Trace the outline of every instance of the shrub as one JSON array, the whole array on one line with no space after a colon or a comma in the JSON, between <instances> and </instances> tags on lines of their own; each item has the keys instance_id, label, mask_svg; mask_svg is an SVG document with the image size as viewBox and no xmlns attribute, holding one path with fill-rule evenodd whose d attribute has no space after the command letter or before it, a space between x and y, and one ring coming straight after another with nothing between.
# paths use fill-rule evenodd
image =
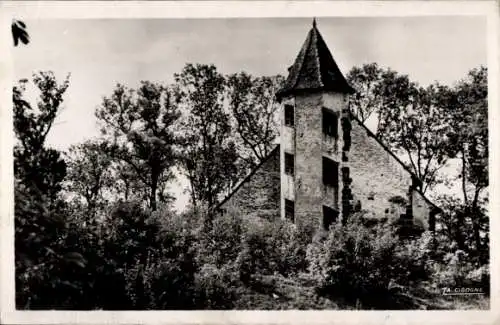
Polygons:
<instances>
[{"instance_id":1,"label":"shrub","mask_svg":"<svg viewBox=\"0 0 500 325\"><path fill-rule=\"evenodd\" d=\"M295 226L289 222L280 220L279 222L275 222L274 226L272 229L271 238L275 243L277 251L277 259L278 273L284 276L292 276L307 269L306 253L308 241L308 234L299 232Z\"/></svg>"},{"instance_id":2,"label":"shrub","mask_svg":"<svg viewBox=\"0 0 500 325\"><path fill-rule=\"evenodd\" d=\"M197 264L195 260L195 247L196 239L194 235L193 223L183 216L176 215L167 210L162 210L152 213L137 204L131 203L120 203L115 208L106 227L112 229L103 244L103 251L101 255L106 257L99 261L99 265L110 267L101 268L103 273L95 274L97 278L106 278L108 282L112 282L116 279L120 279L129 301L126 305L122 304L122 309L190 309L195 307L194 294L194 279L197 268ZM103 277L109 272L113 277Z\"/></svg>"},{"instance_id":3,"label":"shrub","mask_svg":"<svg viewBox=\"0 0 500 325\"><path fill-rule=\"evenodd\" d=\"M219 268L214 265L204 264L196 275L195 281L197 308L206 309L229 309L234 308L235 301L238 298L237 291L241 284L234 269L227 265Z\"/></svg>"},{"instance_id":4,"label":"shrub","mask_svg":"<svg viewBox=\"0 0 500 325\"><path fill-rule=\"evenodd\" d=\"M233 213L229 214L215 216L206 222L203 222L197 229L197 260L200 265L206 264L210 264L217 267L221 267L226 264L235 261L241 249L241 245L243 230L242 219Z\"/></svg>"},{"instance_id":5,"label":"shrub","mask_svg":"<svg viewBox=\"0 0 500 325\"><path fill-rule=\"evenodd\" d=\"M194 297L195 287L195 275L199 267L196 261L196 247L197 239L195 235L194 222L183 216L175 214L168 214L164 214L158 217L161 227L158 234L158 238L160 245L155 255L150 256L157 264L155 274L152 280L151 286L159 309L191 309L195 307L195 301Z\"/></svg>"},{"instance_id":6,"label":"shrub","mask_svg":"<svg viewBox=\"0 0 500 325\"><path fill-rule=\"evenodd\" d=\"M248 281L254 275L270 275L275 274L290 275L306 269L306 261L305 259L306 247L303 243L295 226L285 221L278 220L271 222L260 219L248 221L242 240L242 247L237 260L238 268L243 281Z\"/></svg>"},{"instance_id":7,"label":"shrub","mask_svg":"<svg viewBox=\"0 0 500 325\"><path fill-rule=\"evenodd\" d=\"M485 207L487 202L481 200L475 205L471 203L465 205L457 198L446 196L439 197L439 203L445 213L438 214L436 232L442 239L438 242L443 243L452 249L442 249L448 253L454 253L457 249L466 252L469 260L479 264L489 264L489 217Z\"/></svg>"},{"instance_id":8,"label":"shrub","mask_svg":"<svg viewBox=\"0 0 500 325\"><path fill-rule=\"evenodd\" d=\"M433 234L429 231L422 233L419 237L407 239L401 239L400 237L395 253L394 258L395 272L398 276L398 284L406 286L412 285L416 282L428 279L430 274L428 267L428 264L430 260L435 254L433 243Z\"/></svg>"},{"instance_id":9,"label":"shrub","mask_svg":"<svg viewBox=\"0 0 500 325\"><path fill-rule=\"evenodd\" d=\"M367 228L359 218L352 218L345 226L339 225L333 226L328 233L318 233L307 250L307 258L309 262L309 271L318 283L318 291L321 295L343 299L349 305L360 304L368 308L398 308L398 294L406 289L410 281L425 277L425 257L417 244L425 245L425 240L408 241L404 243L400 242L393 227L386 223L380 223Z\"/></svg>"},{"instance_id":10,"label":"shrub","mask_svg":"<svg viewBox=\"0 0 500 325\"><path fill-rule=\"evenodd\" d=\"M489 270L489 265L477 265L472 263L467 253L461 250L456 250L455 252L446 254L443 261L430 261L428 267L431 273L432 281L434 287L440 289L444 287L475 286L482 287L487 294L489 291L489 283L490 279Z\"/></svg>"}]
</instances>

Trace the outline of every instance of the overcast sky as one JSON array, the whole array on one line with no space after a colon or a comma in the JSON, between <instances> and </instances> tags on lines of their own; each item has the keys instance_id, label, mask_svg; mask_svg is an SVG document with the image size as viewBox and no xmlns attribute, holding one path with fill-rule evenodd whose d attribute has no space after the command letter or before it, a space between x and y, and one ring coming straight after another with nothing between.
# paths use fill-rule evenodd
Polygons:
<instances>
[{"instance_id":1,"label":"overcast sky","mask_svg":"<svg viewBox=\"0 0 500 325\"><path fill-rule=\"evenodd\" d=\"M173 79L173 74L180 71L186 63L214 63L221 73L245 71L255 75L285 74L288 66L292 64L311 26L311 18L276 18L272 19L166 19L32 20L26 21L31 39L29 46L18 46L14 51L15 79L29 78L35 70L52 70L61 78L71 72L70 86L66 92L64 109L48 137L49 144L60 149L66 149L69 145L81 142L98 134L94 112L102 97L110 94L117 81L134 88L142 80L169 82ZM486 64L486 21L484 17L447 16L431 16L427 17L369 18L321 18L317 20L319 29L344 75L353 66L374 62L409 75L411 79L424 85L435 81L450 84L465 76L468 70Z\"/></svg>"}]
</instances>

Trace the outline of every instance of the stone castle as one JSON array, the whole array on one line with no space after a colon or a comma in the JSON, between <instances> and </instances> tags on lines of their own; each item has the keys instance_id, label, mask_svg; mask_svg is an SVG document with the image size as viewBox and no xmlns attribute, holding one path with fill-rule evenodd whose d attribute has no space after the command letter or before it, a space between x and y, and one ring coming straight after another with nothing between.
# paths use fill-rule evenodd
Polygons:
<instances>
[{"instance_id":1,"label":"stone castle","mask_svg":"<svg viewBox=\"0 0 500 325\"><path fill-rule=\"evenodd\" d=\"M244 179L234 189L217 207L222 211L233 207L244 213L256 212L260 214L279 215L301 227L311 226L328 228L332 223L344 221L355 212L363 212L366 217L394 219L425 229L433 228L436 213L440 210L418 190L418 181L414 174L386 147L376 137L367 127L350 112L348 103L349 97L354 91L348 83L333 58L314 21L313 25L294 63L289 69L288 77L282 89L277 94L281 112L280 144Z\"/></svg>"}]
</instances>

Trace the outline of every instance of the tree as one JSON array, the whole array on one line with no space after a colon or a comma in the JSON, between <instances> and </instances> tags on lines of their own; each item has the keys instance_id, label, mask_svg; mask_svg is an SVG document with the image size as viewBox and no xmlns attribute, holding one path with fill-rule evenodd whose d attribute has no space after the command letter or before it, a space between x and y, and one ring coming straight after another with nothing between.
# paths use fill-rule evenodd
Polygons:
<instances>
[{"instance_id":1,"label":"tree","mask_svg":"<svg viewBox=\"0 0 500 325\"><path fill-rule=\"evenodd\" d=\"M356 91L350 98L349 102L351 111L363 123L367 120L374 114L378 114L381 107L382 101L381 95L379 92L379 86L382 81L382 76L385 71L376 64L378 63L368 63L370 64L365 64L360 67L353 67L346 76L349 83Z\"/></svg>"},{"instance_id":2,"label":"tree","mask_svg":"<svg viewBox=\"0 0 500 325\"><path fill-rule=\"evenodd\" d=\"M14 115L14 129L18 140L14 148L15 165L15 177L28 188L39 191L48 196L51 201L55 201L55 197L61 188L61 183L66 173L66 165L59 152L44 146L46 138L61 107L63 96L69 85L69 75L60 85L52 72L42 72L33 75L33 82L41 93L35 110L23 97L28 80L24 79L13 89Z\"/></svg>"},{"instance_id":3,"label":"tree","mask_svg":"<svg viewBox=\"0 0 500 325\"><path fill-rule=\"evenodd\" d=\"M419 86L416 82L412 82L407 75L400 74L388 68L381 68L375 62L358 67L353 67L346 77L357 91L350 99L350 110L361 122L365 122L370 118L375 118L377 123L375 132L378 138L403 159L409 168L417 176L419 189L425 192L439 182L438 174L440 169L445 166L448 156L446 147L448 142L448 131L450 127L450 115L454 105L453 92L449 87L435 83L425 87Z\"/></svg>"},{"instance_id":4,"label":"tree","mask_svg":"<svg viewBox=\"0 0 500 325\"><path fill-rule=\"evenodd\" d=\"M107 154L107 143L88 140L81 144L70 147L69 151L67 183L67 188L70 193L75 194L80 198L83 198L85 202L86 215L92 219L98 210L103 208L105 201L103 192L110 189L114 184L110 169L112 160Z\"/></svg>"},{"instance_id":5,"label":"tree","mask_svg":"<svg viewBox=\"0 0 500 325\"><path fill-rule=\"evenodd\" d=\"M453 126L450 132L450 145L449 147L451 155L460 157L461 163L461 173L463 200L466 205L470 203L473 206L477 206L480 198L481 193L488 185L488 133L487 70L484 66L470 71L469 72L466 79L460 81L456 87L456 106L453 112Z\"/></svg>"},{"instance_id":6,"label":"tree","mask_svg":"<svg viewBox=\"0 0 500 325\"><path fill-rule=\"evenodd\" d=\"M265 159L273 147L273 143L278 133L278 127L276 121L276 115L279 107L275 100L275 94L285 80L282 76L266 77L254 77L244 72L233 74L227 77L229 106L233 117L235 121L236 132L241 143L241 159L251 168L257 163Z\"/></svg>"},{"instance_id":7,"label":"tree","mask_svg":"<svg viewBox=\"0 0 500 325\"><path fill-rule=\"evenodd\" d=\"M115 198L119 200L123 200L126 202L135 201L133 202L147 200L147 187L136 177L136 170L132 166L125 162L121 161L112 160L111 169L112 177L114 184L113 188L111 190Z\"/></svg>"},{"instance_id":8,"label":"tree","mask_svg":"<svg viewBox=\"0 0 500 325\"><path fill-rule=\"evenodd\" d=\"M13 90L14 118L14 127L17 140L14 148L15 202L15 240L16 274L16 303L19 308L41 308L56 304L63 304L72 299L67 297L58 294L75 286L66 276L85 267L86 259L79 253L70 249L65 243L67 236L67 225L64 218L66 214L65 205L58 195L62 187L61 183L66 174L66 164L57 150L45 147L45 141L63 102L63 96L69 85L68 77L60 84L52 72L41 72L33 75L33 81L40 93L35 109L23 97L28 80L22 80Z\"/></svg>"},{"instance_id":9,"label":"tree","mask_svg":"<svg viewBox=\"0 0 500 325\"><path fill-rule=\"evenodd\" d=\"M488 172L488 106L487 97L488 93L487 82L487 69L482 66L479 68L470 70L467 77L459 82L454 89L455 93L455 103L452 115L452 127L448 135L449 139L448 148L450 157L458 157L460 164L460 172L458 177L461 181L462 197L463 206L462 211L457 218L457 232L464 232L466 218L471 218L472 230L476 250L480 251L484 250L487 240L483 240L481 233L487 234L489 221L482 205L484 201L483 194L489 185ZM459 245L463 245L463 234L457 234Z\"/></svg>"},{"instance_id":10,"label":"tree","mask_svg":"<svg viewBox=\"0 0 500 325\"><path fill-rule=\"evenodd\" d=\"M187 64L179 74L175 74L176 90L176 100L186 114L182 127L184 141L181 156L182 167L191 185L191 197L193 205L201 203L211 206L217 201L219 195L228 190L236 179L237 173L236 161L238 157L236 146L232 136L229 115L223 108L224 97L225 79L216 69L214 65Z\"/></svg>"},{"instance_id":11,"label":"tree","mask_svg":"<svg viewBox=\"0 0 500 325\"><path fill-rule=\"evenodd\" d=\"M137 178L147 191L146 195L149 206L152 210L156 210L158 198L165 200L169 198L164 195L166 184L175 177L171 170L175 163L174 147L177 142L177 138L174 133L174 125L180 115L173 100L171 88L151 82L143 81L137 91L128 88L122 85L117 85L112 95L103 99L103 104L96 110L96 116L103 125L101 132L110 141L109 154L117 161L122 162L131 168Z\"/></svg>"},{"instance_id":12,"label":"tree","mask_svg":"<svg viewBox=\"0 0 500 325\"><path fill-rule=\"evenodd\" d=\"M452 93L449 87L434 83L425 88L413 82L405 75L400 75L393 71L388 70L382 74L382 80L378 86L377 92L381 95L381 105L379 110L378 137L396 153L403 157L418 180L417 187L424 193L438 182L438 172L447 162L447 148L448 140L447 136L450 126L449 119L452 106Z\"/></svg>"}]
</instances>

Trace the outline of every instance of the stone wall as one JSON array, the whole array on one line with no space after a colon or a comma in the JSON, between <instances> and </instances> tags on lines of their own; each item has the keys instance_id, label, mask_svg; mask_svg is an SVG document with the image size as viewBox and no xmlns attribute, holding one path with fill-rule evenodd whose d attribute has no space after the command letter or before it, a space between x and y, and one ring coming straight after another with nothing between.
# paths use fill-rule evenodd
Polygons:
<instances>
[{"instance_id":1,"label":"stone wall","mask_svg":"<svg viewBox=\"0 0 500 325\"><path fill-rule=\"evenodd\" d=\"M295 154L295 127L286 125L285 120L284 111L285 105L290 105L293 107L294 115L294 121L296 120L295 111L295 101L293 96L288 98L284 99L281 106L280 117L281 122L280 137L281 177L281 218L285 220L285 200L295 201L295 185L293 176L285 173L285 153Z\"/></svg>"},{"instance_id":2,"label":"stone wall","mask_svg":"<svg viewBox=\"0 0 500 325\"><path fill-rule=\"evenodd\" d=\"M344 166L344 164L341 160L343 149L343 142L344 138L343 129L341 125L342 113L346 106L345 95L337 93L323 93L323 105L319 108L320 110L324 109L331 112L337 116L337 133L335 138L322 133L322 137L323 157L330 159L338 164L337 172L338 178L338 187L323 186L323 205L327 206L337 211L341 215L342 206L341 208L340 192L344 186L344 182L340 172Z\"/></svg>"},{"instance_id":3,"label":"stone wall","mask_svg":"<svg viewBox=\"0 0 500 325\"><path fill-rule=\"evenodd\" d=\"M323 104L321 93L304 96L297 96L295 99L295 114L296 118L295 129L295 217L296 223L299 228L307 228L311 227L316 228L321 225L322 211L322 162L322 137L322 117L321 108Z\"/></svg>"},{"instance_id":4,"label":"stone wall","mask_svg":"<svg viewBox=\"0 0 500 325\"><path fill-rule=\"evenodd\" d=\"M352 119L351 142L351 147L349 159L352 182L353 200L354 209L360 209L367 212L369 217L379 217L398 218L403 209L399 209L397 201L403 198L408 202L408 196L410 187L412 183L411 175L367 130L358 120Z\"/></svg>"},{"instance_id":5,"label":"stone wall","mask_svg":"<svg viewBox=\"0 0 500 325\"><path fill-rule=\"evenodd\" d=\"M271 152L269 157L237 186L231 196L226 199L220 206L223 210L233 209L244 214L260 215L266 217L279 218L280 214L280 153L279 146Z\"/></svg>"},{"instance_id":6,"label":"stone wall","mask_svg":"<svg viewBox=\"0 0 500 325\"><path fill-rule=\"evenodd\" d=\"M428 217L430 214L432 208L428 201L424 198L422 194L416 191L412 191L413 214L414 218L414 223L417 225L426 229L429 227L429 222Z\"/></svg>"}]
</instances>

